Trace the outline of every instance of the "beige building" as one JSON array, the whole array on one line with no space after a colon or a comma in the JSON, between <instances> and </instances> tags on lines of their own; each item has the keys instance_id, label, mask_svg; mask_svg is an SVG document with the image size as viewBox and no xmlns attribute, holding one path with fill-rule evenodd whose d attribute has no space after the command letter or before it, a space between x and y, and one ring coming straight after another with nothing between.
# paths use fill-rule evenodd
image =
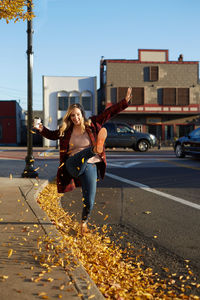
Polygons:
<instances>
[{"instance_id":1,"label":"beige building","mask_svg":"<svg viewBox=\"0 0 200 300\"><path fill-rule=\"evenodd\" d=\"M110 59L101 59L100 66L100 76L99 103L99 111L112 104L117 102L123 98L129 86L133 88L133 98L130 106L123 112L114 119L123 121L128 123L135 128L144 132L149 132L154 134L163 140L172 140L187 133L197 126L199 121L200 107L199 61L184 61L182 53L177 59L177 61L169 61L169 54L168 50L156 50L138 49L138 59L134 60Z\"/></svg>"}]
</instances>

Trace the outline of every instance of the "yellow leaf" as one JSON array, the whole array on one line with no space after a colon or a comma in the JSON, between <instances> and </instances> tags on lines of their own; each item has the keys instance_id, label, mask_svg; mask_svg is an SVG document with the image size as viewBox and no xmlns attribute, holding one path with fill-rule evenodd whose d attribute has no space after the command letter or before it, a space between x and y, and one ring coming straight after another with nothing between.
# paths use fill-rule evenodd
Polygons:
<instances>
[{"instance_id":1,"label":"yellow leaf","mask_svg":"<svg viewBox=\"0 0 200 300\"><path fill-rule=\"evenodd\" d=\"M62 290L66 287L65 286L64 284L60 286L60 290Z\"/></svg>"},{"instance_id":2,"label":"yellow leaf","mask_svg":"<svg viewBox=\"0 0 200 300\"><path fill-rule=\"evenodd\" d=\"M8 252L8 258L12 256L13 252L13 249L10 249Z\"/></svg>"},{"instance_id":3,"label":"yellow leaf","mask_svg":"<svg viewBox=\"0 0 200 300\"><path fill-rule=\"evenodd\" d=\"M38 294L39 297L47 295L46 294L46 292L42 292Z\"/></svg>"},{"instance_id":4,"label":"yellow leaf","mask_svg":"<svg viewBox=\"0 0 200 300\"><path fill-rule=\"evenodd\" d=\"M104 222L108 217L108 216L107 214L104 218Z\"/></svg>"},{"instance_id":5,"label":"yellow leaf","mask_svg":"<svg viewBox=\"0 0 200 300\"><path fill-rule=\"evenodd\" d=\"M51 282L55 279L49 277L47 280L50 282Z\"/></svg>"},{"instance_id":6,"label":"yellow leaf","mask_svg":"<svg viewBox=\"0 0 200 300\"><path fill-rule=\"evenodd\" d=\"M65 164L63 163L58 167L60 168Z\"/></svg>"},{"instance_id":7,"label":"yellow leaf","mask_svg":"<svg viewBox=\"0 0 200 300\"><path fill-rule=\"evenodd\" d=\"M29 131L33 134L35 134L37 133L31 130Z\"/></svg>"}]
</instances>

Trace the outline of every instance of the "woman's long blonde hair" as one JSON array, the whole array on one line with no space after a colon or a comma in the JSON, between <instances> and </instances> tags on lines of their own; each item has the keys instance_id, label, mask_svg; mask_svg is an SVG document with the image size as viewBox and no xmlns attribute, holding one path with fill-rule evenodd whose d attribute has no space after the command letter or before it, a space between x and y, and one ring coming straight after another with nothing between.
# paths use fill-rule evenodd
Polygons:
<instances>
[{"instance_id":1,"label":"woman's long blonde hair","mask_svg":"<svg viewBox=\"0 0 200 300\"><path fill-rule=\"evenodd\" d=\"M81 125L82 133L85 131L85 126L89 125L91 124L91 120L86 118L84 109L81 104L77 103L76 104L72 104L69 106L67 111L64 117L63 116L62 124L59 130L60 130L60 137L64 136L64 132L74 123L71 120L71 114L74 108L78 108L80 110L83 117L83 121Z\"/></svg>"}]
</instances>

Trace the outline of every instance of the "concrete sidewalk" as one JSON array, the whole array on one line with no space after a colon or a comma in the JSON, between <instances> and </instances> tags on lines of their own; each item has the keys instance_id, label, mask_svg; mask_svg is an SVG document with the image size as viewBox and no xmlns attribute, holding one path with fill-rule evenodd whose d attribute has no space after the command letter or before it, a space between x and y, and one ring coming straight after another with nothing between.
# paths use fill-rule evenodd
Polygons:
<instances>
[{"instance_id":1,"label":"concrete sidewalk","mask_svg":"<svg viewBox=\"0 0 200 300\"><path fill-rule=\"evenodd\" d=\"M15 300L47 299L61 298L66 299L104 299L104 298L85 270L81 265L73 271L67 272L64 268L60 267L55 268L49 273L44 273L44 269L35 258L38 252L37 245L38 238L44 235L53 235L59 236L59 233L49 220L44 212L39 206L36 201L37 194L48 184L48 180L40 180L15 178L12 179L0 177L0 182L1 186L0 191L0 241L1 239L0 247L1 251L0 262L0 300L15 299ZM91 284L91 289L87 290L88 284Z\"/></svg>"}]
</instances>

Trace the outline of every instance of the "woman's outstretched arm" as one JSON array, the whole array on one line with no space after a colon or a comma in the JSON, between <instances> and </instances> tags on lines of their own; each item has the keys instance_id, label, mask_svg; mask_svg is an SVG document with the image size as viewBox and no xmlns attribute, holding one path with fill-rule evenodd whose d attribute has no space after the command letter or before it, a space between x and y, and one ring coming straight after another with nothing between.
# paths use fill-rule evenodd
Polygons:
<instances>
[{"instance_id":1,"label":"woman's outstretched arm","mask_svg":"<svg viewBox=\"0 0 200 300\"><path fill-rule=\"evenodd\" d=\"M96 122L102 125L107 121L109 120L116 115L128 107L128 103L132 97L132 88L129 87L127 90L126 97L119 102L110 106L106 109L100 114L96 116L91 117L91 120L94 122Z\"/></svg>"},{"instance_id":2,"label":"woman's outstretched arm","mask_svg":"<svg viewBox=\"0 0 200 300\"><path fill-rule=\"evenodd\" d=\"M38 130L41 135L46 138L52 140L57 140L59 137L59 132L58 128L57 130L50 130L44 126L43 125L41 122L38 126L39 127L34 127L34 124L33 127L34 129Z\"/></svg>"}]
</instances>

